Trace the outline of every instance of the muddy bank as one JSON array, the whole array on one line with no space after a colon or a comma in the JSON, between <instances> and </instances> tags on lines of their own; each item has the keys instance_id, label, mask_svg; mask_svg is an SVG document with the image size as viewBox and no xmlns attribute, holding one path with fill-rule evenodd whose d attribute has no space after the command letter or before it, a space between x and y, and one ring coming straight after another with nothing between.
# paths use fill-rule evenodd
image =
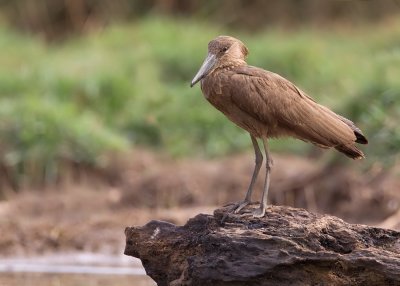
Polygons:
<instances>
[{"instance_id":1,"label":"muddy bank","mask_svg":"<svg viewBox=\"0 0 400 286\"><path fill-rule=\"evenodd\" d=\"M0 256L30 255L64 251L85 251L105 253L120 253L124 246L125 240L123 233L126 224L141 225L152 219L157 219L179 224L185 223L187 219L198 213L211 213L214 208L243 198L249 182L254 160L252 153L238 155L212 160L194 159L176 160L153 153L141 150L126 158L125 168L113 170L118 174L110 184L84 176L63 183L56 188L44 190L25 190L0 203ZM400 195L397 191L400 187L400 180L395 174L389 173L382 176L373 172L362 173L347 167L324 169L322 162L301 157L274 155L274 163L269 202L275 205L285 205L304 208L317 213L332 214L351 222L385 226L391 228L400 228L400 213L399 209ZM254 199L259 199L263 180L259 180L255 188Z\"/></svg>"}]
</instances>

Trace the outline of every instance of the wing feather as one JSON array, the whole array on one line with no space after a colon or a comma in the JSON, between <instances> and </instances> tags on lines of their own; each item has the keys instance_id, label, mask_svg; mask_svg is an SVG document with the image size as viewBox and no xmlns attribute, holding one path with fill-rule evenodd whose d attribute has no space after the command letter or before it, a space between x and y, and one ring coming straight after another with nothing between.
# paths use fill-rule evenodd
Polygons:
<instances>
[{"instance_id":1,"label":"wing feather","mask_svg":"<svg viewBox=\"0 0 400 286\"><path fill-rule=\"evenodd\" d=\"M268 136L274 136L291 135L303 140L311 142L322 147L332 147L340 145L347 145L352 144L357 140L354 128L356 128L354 123L335 113L324 106L320 105L289 81L277 74L253 67L248 66L246 67L238 67L231 76L230 85L223 86L223 92L228 92L231 96L231 100L237 107L265 125Z\"/></svg>"}]
</instances>

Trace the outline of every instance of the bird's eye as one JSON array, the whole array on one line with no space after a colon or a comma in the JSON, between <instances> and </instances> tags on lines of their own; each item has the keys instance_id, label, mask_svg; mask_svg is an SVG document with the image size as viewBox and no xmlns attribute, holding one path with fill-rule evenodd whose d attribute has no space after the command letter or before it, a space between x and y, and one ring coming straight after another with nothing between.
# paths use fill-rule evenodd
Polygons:
<instances>
[{"instance_id":1,"label":"bird's eye","mask_svg":"<svg viewBox=\"0 0 400 286\"><path fill-rule=\"evenodd\" d=\"M222 52L226 52L228 49L228 47L223 47L222 50Z\"/></svg>"}]
</instances>

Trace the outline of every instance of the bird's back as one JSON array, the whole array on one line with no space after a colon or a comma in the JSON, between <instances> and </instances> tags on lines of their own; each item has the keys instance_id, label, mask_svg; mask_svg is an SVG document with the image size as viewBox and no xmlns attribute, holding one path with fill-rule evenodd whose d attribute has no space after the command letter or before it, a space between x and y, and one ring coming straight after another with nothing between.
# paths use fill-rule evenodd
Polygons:
<instances>
[{"instance_id":1,"label":"bird's back","mask_svg":"<svg viewBox=\"0 0 400 286\"><path fill-rule=\"evenodd\" d=\"M332 147L352 158L363 158L363 153L355 146L354 142L366 144L367 140L359 129L349 120L335 113L326 107L319 104L299 89L292 83L279 75L256 67L243 65L217 71L205 79L202 89L207 99L230 119L238 125L257 137L264 136L270 137L291 136L313 143L324 148ZM242 124L245 118L246 123Z\"/></svg>"}]
</instances>

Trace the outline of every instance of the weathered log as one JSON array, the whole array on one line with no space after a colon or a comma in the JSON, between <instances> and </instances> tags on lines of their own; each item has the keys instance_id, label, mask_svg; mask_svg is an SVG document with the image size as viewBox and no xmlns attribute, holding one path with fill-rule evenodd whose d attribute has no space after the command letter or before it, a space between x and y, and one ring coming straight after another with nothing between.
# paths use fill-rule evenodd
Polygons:
<instances>
[{"instance_id":1,"label":"weathered log","mask_svg":"<svg viewBox=\"0 0 400 286\"><path fill-rule=\"evenodd\" d=\"M227 207L215 210L214 216L200 214L188 221L183 227L160 221L152 221L141 227L129 227L125 229L126 239L125 254L140 258L147 274L155 280L158 285L324 285L400 285L400 232L392 230L347 223L340 219L332 216L314 214L302 209L279 206L269 206L265 218L257 218L244 214L240 215L229 213ZM250 205L248 212L254 207ZM226 215L224 222L220 221Z\"/></svg>"}]
</instances>

